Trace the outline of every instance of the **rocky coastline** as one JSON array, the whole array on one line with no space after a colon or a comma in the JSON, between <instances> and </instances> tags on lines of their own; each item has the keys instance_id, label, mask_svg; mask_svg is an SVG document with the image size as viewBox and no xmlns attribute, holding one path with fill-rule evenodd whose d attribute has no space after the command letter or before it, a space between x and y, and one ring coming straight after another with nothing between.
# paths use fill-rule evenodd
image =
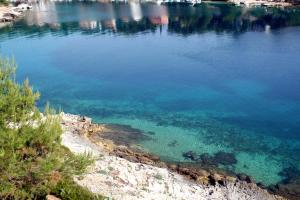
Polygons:
<instances>
[{"instance_id":1,"label":"rocky coastline","mask_svg":"<svg viewBox=\"0 0 300 200\"><path fill-rule=\"evenodd\" d=\"M276 200L291 199L299 199L297 191L293 190L294 194L287 188L281 188L277 185L272 188L267 188L260 184L255 183L250 177L244 174L230 174L214 168L202 168L195 166L192 162L180 163L164 162L158 157L144 152L137 147L131 147L127 143L130 137L143 137L133 131L133 136L130 127L104 124L94 124L90 118L69 114L61 113L63 131L62 140L62 144L75 153L91 153L95 158L95 164L89 167L88 171L85 175L78 177L74 176L74 180L80 185L86 187L92 192L101 194L116 199L220 199L272 199ZM192 152L187 152L187 156L192 156ZM233 161L229 156L229 161Z\"/></svg>"}]
</instances>

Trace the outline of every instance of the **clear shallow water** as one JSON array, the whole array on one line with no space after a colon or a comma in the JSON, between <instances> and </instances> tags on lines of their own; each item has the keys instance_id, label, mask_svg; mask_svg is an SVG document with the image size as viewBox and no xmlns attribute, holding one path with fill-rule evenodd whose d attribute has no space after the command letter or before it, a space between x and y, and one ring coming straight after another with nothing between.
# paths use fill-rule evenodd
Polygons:
<instances>
[{"instance_id":1,"label":"clear shallow water","mask_svg":"<svg viewBox=\"0 0 300 200\"><path fill-rule=\"evenodd\" d=\"M19 64L18 73L19 80L29 77L32 84L43 94L38 106L43 107L47 101L67 112L89 115L99 122L126 124L143 131L152 139L143 141L137 140L137 144L148 151L160 155L165 160L188 161L181 155L190 150L199 154L208 153L212 155L220 151L233 153L237 161L235 164L218 166L238 173L243 172L268 185L279 182L287 178L281 172L288 168L300 169L300 41L300 11L292 9L285 10L260 8L252 9L244 9L221 4L206 4L196 7L174 5L160 6L149 4L49 3L40 5L23 20L11 27L0 30L0 46L2 55L13 55Z\"/></svg>"}]
</instances>

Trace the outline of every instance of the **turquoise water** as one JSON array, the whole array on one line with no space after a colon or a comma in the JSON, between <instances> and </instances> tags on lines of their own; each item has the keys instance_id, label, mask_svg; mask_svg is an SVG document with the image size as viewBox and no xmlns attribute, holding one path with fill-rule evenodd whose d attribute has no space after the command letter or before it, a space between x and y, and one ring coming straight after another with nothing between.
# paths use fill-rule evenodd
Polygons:
<instances>
[{"instance_id":1,"label":"turquoise water","mask_svg":"<svg viewBox=\"0 0 300 200\"><path fill-rule=\"evenodd\" d=\"M39 106L43 107L47 101L57 108L61 108L66 112L76 113L93 117L98 122L125 124L141 130L151 139L136 141L136 145L167 160L189 162L182 154L190 150L200 155L206 153L212 156L219 152L231 153L237 161L229 164L217 164L221 168L250 175L258 182L268 185L289 179L284 171L288 169L300 170L300 40L300 10L295 9L243 8L222 4L204 4L194 7L183 5L163 5L130 3L125 4L77 3L40 3L35 9L14 25L0 30L0 50L2 55L14 57L18 64L18 81L28 77L33 85L42 95Z\"/></svg>"}]
</instances>

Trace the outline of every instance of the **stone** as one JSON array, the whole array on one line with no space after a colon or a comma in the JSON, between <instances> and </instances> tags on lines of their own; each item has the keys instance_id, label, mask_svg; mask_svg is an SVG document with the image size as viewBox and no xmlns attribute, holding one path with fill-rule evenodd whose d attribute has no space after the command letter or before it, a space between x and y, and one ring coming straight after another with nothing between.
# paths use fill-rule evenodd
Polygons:
<instances>
[{"instance_id":1,"label":"stone","mask_svg":"<svg viewBox=\"0 0 300 200\"><path fill-rule=\"evenodd\" d=\"M216 181L212 175L210 175L209 174L208 179L209 184L215 186L216 185Z\"/></svg>"},{"instance_id":2,"label":"stone","mask_svg":"<svg viewBox=\"0 0 300 200\"><path fill-rule=\"evenodd\" d=\"M207 153L202 154L200 156L201 164L205 166L214 166L215 164L214 159Z\"/></svg>"},{"instance_id":3,"label":"stone","mask_svg":"<svg viewBox=\"0 0 300 200\"><path fill-rule=\"evenodd\" d=\"M142 156L137 159L142 163L150 165L154 165L154 161L145 156Z\"/></svg>"},{"instance_id":4,"label":"stone","mask_svg":"<svg viewBox=\"0 0 300 200\"><path fill-rule=\"evenodd\" d=\"M253 183L253 181L250 176L246 175L247 174L239 173L241 174L237 174L237 178L241 181L244 181L248 183Z\"/></svg>"},{"instance_id":5,"label":"stone","mask_svg":"<svg viewBox=\"0 0 300 200\"><path fill-rule=\"evenodd\" d=\"M168 164L168 168L174 171L178 170L177 169L177 165L173 164L169 165Z\"/></svg>"},{"instance_id":6,"label":"stone","mask_svg":"<svg viewBox=\"0 0 300 200\"><path fill-rule=\"evenodd\" d=\"M209 183L209 181L208 177L206 177L198 176L196 181L201 184L206 185L210 184Z\"/></svg>"},{"instance_id":7,"label":"stone","mask_svg":"<svg viewBox=\"0 0 300 200\"><path fill-rule=\"evenodd\" d=\"M92 119L85 116L81 116L79 119L80 122L85 122L89 124L91 124L92 120Z\"/></svg>"},{"instance_id":8,"label":"stone","mask_svg":"<svg viewBox=\"0 0 300 200\"><path fill-rule=\"evenodd\" d=\"M225 165L232 165L237 163L237 161L233 153L229 153L221 151L217 153L216 153L213 158L215 163Z\"/></svg>"},{"instance_id":9,"label":"stone","mask_svg":"<svg viewBox=\"0 0 300 200\"><path fill-rule=\"evenodd\" d=\"M55 197L57 196L51 195L47 195L46 198L46 200L60 200L62 199Z\"/></svg>"},{"instance_id":10,"label":"stone","mask_svg":"<svg viewBox=\"0 0 300 200\"><path fill-rule=\"evenodd\" d=\"M300 198L300 179L299 179L288 182L290 183L272 185L268 187L269 188L267 189L273 193L281 195L288 198L288 199L293 200L299 200Z\"/></svg>"},{"instance_id":11,"label":"stone","mask_svg":"<svg viewBox=\"0 0 300 200\"><path fill-rule=\"evenodd\" d=\"M297 179L300 178L300 170L296 168L298 167L292 166L285 168L280 172L279 171L279 175L283 177L284 178L283 183L287 183L292 182L292 181Z\"/></svg>"},{"instance_id":12,"label":"stone","mask_svg":"<svg viewBox=\"0 0 300 200\"><path fill-rule=\"evenodd\" d=\"M193 161L198 161L199 159L199 157L195 152L191 151L187 151L189 152L185 152L181 155L186 159L189 159Z\"/></svg>"},{"instance_id":13,"label":"stone","mask_svg":"<svg viewBox=\"0 0 300 200\"><path fill-rule=\"evenodd\" d=\"M156 163L156 166L162 168L167 168L167 164L163 162L159 161L161 162Z\"/></svg>"},{"instance_id":14,"label":"stone","mask_svg":"<svg viewBox=\"0 0 300 200\"><path fill-rule=\"evenodd\" d=\"M174 147L178 145L178 144L177 140L174 140L169 143L168 144L169 147Z\"/></svg>"},{"instance_id":15,"label":"stone","mask_svg":"<svg viewBox=\"0 0 300 200\"><path fill-rule=\"evenodd\" d=\"M205 177L209 176L209 172L205 170L201 169L198 169L197 171L200 177L201 176L205 176Z\"/></svg>"},{"instance_id":16,"label":"stone","mask_svg":"<svg viewBox=\"0 0 300 200\"><path fill-rule=\"evenodd\" d=\"M259 182L258 181L257 186L263 189L266 189L266 187L263 183Z\"/></svg>"}]
</instances>

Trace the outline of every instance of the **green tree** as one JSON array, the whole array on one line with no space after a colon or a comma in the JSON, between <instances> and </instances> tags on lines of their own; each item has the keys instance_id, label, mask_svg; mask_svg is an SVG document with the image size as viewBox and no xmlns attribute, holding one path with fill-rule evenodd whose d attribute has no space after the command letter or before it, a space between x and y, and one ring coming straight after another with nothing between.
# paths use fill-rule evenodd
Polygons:
<instances>
[{"instance_id":1,"label":"green tree","mask_svg":"<svg viewBox=\"0 0 300 200\"><path fill-rule=\"evenodd\" d=\"M7 5L8 4L7 0L0 0L0 5Z\"/></svg>"},{"instance_id":2,"label":"green tree","mask_svg":"<svg viewBox=\"0 0 300 200\"><path fill-rule=\"evenodd\" d=\"M21 85L17 83L15 77L16 65L14 61L0 58L0 173L0 199L33 199L44 198L47 194L52 193L62 198L67 199L65 194L67 190L69 195L73 193L78 193L78 199L95 199L99 198L90 193L86 190L76 185L72 180L72 175L83 173L87 165L91 164L92 160L86 156L76 156L72 154L60 144L60 136L62 132L60 124L60 118L47 106L44 113L40 113L35 104L40 96L38 92L34 92L29 85L29 81L25 80Z\"/></svg>"}]
</instances>

